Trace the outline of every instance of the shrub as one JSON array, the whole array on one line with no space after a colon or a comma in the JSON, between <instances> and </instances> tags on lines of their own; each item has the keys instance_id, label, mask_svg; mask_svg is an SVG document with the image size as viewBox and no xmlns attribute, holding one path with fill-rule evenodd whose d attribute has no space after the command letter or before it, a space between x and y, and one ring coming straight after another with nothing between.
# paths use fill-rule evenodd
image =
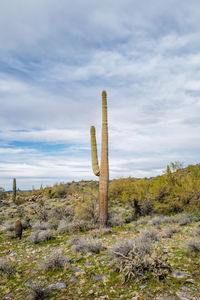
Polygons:
<instances>
[{"instance_id":1,"label":"shrub","mask_svg":"<svg viewBox=\"0 0 200 300\"><path fill-rule=\"evenodd\" d=\"M6 199L7 197L7 195L5 191L1 186L0 189L0 199Z\"/></svg>"},{"instance_id":2,"label":"shrub","mask_svg":"<svg viewBox=\"0 0 200 300\"><path fill-rule=\"evenodd\" d=\"M132 250L134 249L135 253L142 256L146 254L151 252L152 248L149 242L150 241L144 241L143 238L139 237L137 239L133 240L124 240L119 242L111 249L110 254L115 258L123 256L127 257Z\"/></svg>"},{"instance_id":3,"label":"shrub","mask_svg":"<svg viewBox=\"0 0 200 300\"><path fill-rule=\"evenodd\" d=\"M5 232L10 232L14 231L14 224L8 224L4 225L4 226L2 231Z\"/></svg>"},{"instance_id":4,"label":"shrub","mask_svg":"<svg viewBox=\"0 0 200 300\"><path fill-rule=\"evenodd\" d=\"M152 249L152 247L149 239L145 240L144 237L145 236L139 236L135 241L133 247L135 252L139 254L137 255L145 255L151 253Z\"/></svg>"},{"instance_id":5,"label":"shrub","mask_svg":"<svg viewBox=\"0 0 200 300\"><path fill-rule=\"evenodd\" d=\"M109 216L108 225L112 227L121 226L122 226L124 222L123 221L122 216L115 213L116 214L111 214L111 216Z\"/></svg>"},{"instance_id":6,"label":"shrub","mask_svg":"<svg viewBox=\"0 0 200 300\"><path fill-rule=\"evenodd\" d=\"M38 221L39 222L37 222L33 225L32 226L33 229L40 230L46 230L48 226L48 224L47 223Z\"/></svg>"},{"instance_id":7,"label":"shrub","mask_svg":"<svg viewBox=\"0 0 200 300\"><path fill-rule=\"evenodd\" d=\"M179 218L179 222L178 220L179 225L183 226L186 225L190 224L192 221L192 220L191 216L187 215L180 215Z\"/></svg>"},{"instance_id":8,"label":"shrub","mask_svg":"<svg viewBox=\"0 0 200 300\"><path fill-rule=\"evenodd\" d=\"M61 220L65 218L69 219L71 221L73 219L74 215L74 211L73 206L69 205L68 201L66 204L58 207L52 208L50 212L49 213L50 217L53 218L58 219L56 220Z\"/></svg>"},{"instance_id":9,"label":"shrub","mask_svg":"<svg viewBox=\"0 0 200 300\"><path fill-rule=\"evenodd\" d=\"M70 259L64 256L63 257L62 251L60 251L56 250L58 251L53 251L50 256L45 259L42 263L41 265L41 269L47 271L47 272L53 269L54 270L56 270L63 269L66 264L70 261Z\"/></svg>"},{"instance_id":10,"label":"shrub","mask_svg":"<svg viewBox=\"0 0 200 300\"><path fill-rule=\"evenodd\" d=\"M76 221L75 219L72 223L73 230L74 232L78 232L78 231L82 232L93 229L97 226L97 223L95 224L92 222L81 220L76 219Z\"/></svg>"},{"instance_id":11,"label":"shrub","mask_svg":"<svg viewBox=\"0 0 200 300\"><path fill-rule=\"evenodd\" d=\"M61 198L67 195L69 190L69 188L68 184L60 183L62 184L56 185L53 187L53 197L56 198Z\"/></svg>"},{"instance_id":12,"label":"shrub","mask_svg":"<svg viewBox=\"0 0 200 300\"><path fill-rule=\"evenodd\" d=\"M79 243L80 237L76 235L72 236L68 241L68 245L70 246L77 245Z\"/></svg>"},{"instance_id":13,"label":"shrub","mask_svg":"<svg viewBox=\"0 0 200 300\"><path fill-rule=\"evenodd\" d=\"M127 256L133 247L133 241L129 240L123 240L119 242L111 249L110 253L113 257L117 257L123 255L123 256Z\"/></svg>"},{"instance_id":14,"label":"shrub","mask_svg":"<svg viewBox=\"0 0 200 300\"><path fill-rule=\"evenodd\" d=\"M200 251L200 241L198 241L195 239L190 239L186 244L186 250L190 253L199 253Z\"/></svg>"},{"instance_id":15,"label":"shrub","mask_svg":"<svg viewBox=\"0 0 200 300\"><path fill-rule=\"evenodd\" d=\"M15 272L15 270L14 266L8 259L4 258L0 258L0 275L3 276L9 277L10 276Z\"/></svg>"},{"instance_id":16,"label":"shrub","mask_svg":"<svg viewBox=\"0 0 200 300\"><path fill-rule=\"evenodd\" d=\"M102 235L111 234L112 232L113 231L109 228L102 228L100 231L100 232Z\"/></svg>"},{"instance_id":17,"label":"shrub","mask_svg":"<svg viewBox=\"0 0 200 300\"><path fill-rule=\"evenodd\" d=\"M32 283L28 285L28 288L30 292L30 297L31 295L32 300L43 300L50 296L50 290L46 287L40 282L36 281L33 281Z\"/></svg>"},{"instance_id":18,"label":"shrub","mask_svg":"<svg viewBox=\"0 0 200 300\"><path fill-rule=\"evenodd\" d=\"M91 238L86 238L88 239L82 238L78 238L80 239L74 239L74 244L72 246L72 252L75 253L84 252L88 252L96 254L100 253L100 251L104 249L100 241L96 241L95 239ZM70 244L72 244L72 241L69 241Z\"/></svg>"},{"instance_id":19,"label":"shrub","mask_svg":"<svg viewBox=\"0 0 200 300\"><path fill-rule=\"evenodd\" d=\"M174 235L173 234L177 232L177 229L176 228L168 227L164 229L163 236L165 238L170 238Z\"/></svg>"},{"instance_id":20,"label":"shrub","mask_svg":"<svg viewBox=\"0 0 200 300\"><path fill-rule=\"evenodd\" d=\"M150 229L151 230L144 230L140 232L140 236L137 238L139 239L145 243L146 242L154 242L159 240L159 238L157 234L154 230Z\"/></svg>"},{"instance_id":21,"label":"shrub","mask_svg":"<svg viewBox=\"0 0 200 300\"><path fill-rule=\"evenodd\" d=\"M155 254L156 253L150 254L145 254L139 253L137 252L135 247L133 247L133 249L129 252L127 256L122 255L124 254L119 254L119 255L115 260L114 258L113 264L114 270L122 274L123 280L124 282L128 282L131 279L138 279L136 280L142 279L142 280L146 279L151 275L161 280L165 278L170 271L171 273L171 267L169 263L166 258L163 258L163 256Z\"/></svg>"},{"instance_id":22,"label":"shrub","mask_svg":"<svg viewBox=\"0 0 200 300\"><path fill-rule=\"evenodd\" d=\"M73 224L68 222L65 220L61 220L59 224L57 229L59 233L68 233L73 231Z\"/></svg>"},{"instance_id":23,"label":"shrub","mask_svg":"<svg viewBox=\"0 0 200 300\"><path fill-rule=\"evenodd\" d=\"M163 217L161 216L157 216L153 218L149 221L150 226L151 225L159 225L163 223Z\"/></svg>"},{"instance_id":24,"label":"shrub","mask_svg":"<svg viewBox=\"0 0 200 300\"><path fill-rule=\"evenodd\" d=\"M195 234L199 236L200 236L200 227L197 227L195 231Z\"/></svg>"},{"instance_id":25,"label":"shrub","mask_svg":"<svg viewBox=\"0 0 200 300\"><path fill-rule=\"evenodd\" d=\"M163 223L167 223L171 224L172 223L177 223L178 221L178 220L177 216L164 216L163 219Z\"/></svg>"},{"instance_id":26,"label":"shrub","mask_svg":"<svg viewBox=\"0 0 200 300\"><path fill-rule=\"evenodd\" d=\"M30 223L30 218L26 217L24 218L26 219L22 220L22 225L24 230L27 229L33 228L32 227Z\"/></svg>"},{"instance_id":27,"label":"shrub","mask_svg":"<svg viewBox=\"0 0 200 300\"><path fill-rule=\"evenodd\" d=\"M149 220L149 216L142 218L140 218L140 219L136 221L136 225L140 226L138 225L144 225L148 224Z\"/></svg>"},{"instance_id":28,"label":"shrub","mask_svg":"<svg viewBox=\"0 0 200 300\"><path fill-rule=\"evenodd\" d=\"M58 227L58 232L63 233L81 232L92 229L94 229L94 224L83 220L79 220L77 219L71 222L70 222L66 220L61 220Z\"/></svg>"},{"instance_id":29,"label":"shrub","mask_svg":"<svg viewBox=\"0 0 200 300\"><path fill-rule=\"evenodd\" d=\"M78 202L76 199L75 214L75 218L78 219L85 221L89 221L91 224L91 222L96 223L98 222L99 214L98 195L95 191L89 189L88 194L80 197L79 196Z\"/></svg>"},{"instance_id":30,"label":"shrub","mask_svg":"<svg viewBox=\"0 0 200 300\"><path fill-rule=\"evenodd\" d=\"M9 231L5 234L4 238L7 240L8 239L15 239L16 237L16 236L15 232L11 231L13 232Z\"/></svg>"},{"instance_id":31,"label":"shrub","mask_svg":"<svg viewBox=\"0 0 200 300\"><path fill-rule=\"evenodd\" d=\"M42 231L37 231L32 233L29 237L28 240L31 242L36 244L42 242L51 240L53 237L52 232L49 230L40 230Z\"/></svg>"},{"instance_id":32,"label":"shrub","mask_svg":"<svg viewBox=\"0 0 200 300\"><path fill-rule=\"evenodd\" d=\"M59 221L55 218L51 218L48 222L48 228L51 229L57 230L58 229Z\"/></svg>"}]
</instances>

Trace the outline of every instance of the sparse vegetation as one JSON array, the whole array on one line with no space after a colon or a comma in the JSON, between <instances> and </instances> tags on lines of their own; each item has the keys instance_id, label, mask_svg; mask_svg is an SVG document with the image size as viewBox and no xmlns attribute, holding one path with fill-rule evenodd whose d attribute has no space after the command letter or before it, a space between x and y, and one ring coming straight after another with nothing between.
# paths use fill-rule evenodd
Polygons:
<instances>
[{"instance_id":1,"label":"sparse vegetation","mask_svg":"<svg viewBox=\"0 0 200 300\"><path fill-rule=\"evenodd\" d=\"M69 241L69 245L70 243L72 246L71 248L73 253L86 252L88 252L96 254L100 253L101 250L103 250L103 247L100 241L96 240L92 238L86 238L88 239L80 238L73 238L73 239ZM74 243L74 244L71 243L75 242Z\"/></svg>"},{"instance_id":2,"label":"sparse vegetation","mask_svg":"<svg viewBox=\"0 0 200 300\"><path fill-rule=\"evenodd\" d=\"M191 240L187 241L186 246L186 250L190 253L200 253L200 241L195 239L189 239Z\"/></svg>"},{"instance_id":3,"label":"sparse vegetation","mask_svg":"<svg viewBox=\"0 0 200 300\"><path fill-rule=\"evenodd\" d=\"M6 258L0 258L0 277L4 276L8 277L12 275L15 271L15 269L13 263L11 262Z\"/></svg>"},{"instance_id":4,"label":"sparse vegetation","mask_svg":"<svg viewBox=\"0 0 200 300\"><path fill-rule=\"evenodd\" d=\"M132 279L142 280L146 279L151 275L161 280L165 279L171 270L171 267L167 259L160 255L154 253L150 255L138 250L137 244L133 244L132 248L127 255L121 254L123 253L118 252L113 264L115 270L122 274L124 282L126 282Z\"/></svg>"},{"instance_id":5,"label":"sparse vegetation","mask_svg":"<svg viewBox=\"0 0 200 300\"><path fill-rule=\"evenodd\" d=\"M40 267L43 270L47 272L51 270L59 270L64 268L66 264L70 261L70 259L63 255L62 251L56 250L58 251L53 251L42 263Z\"/></svg>"},{"instance_id":6,"label":"sparse vegetation","mask_svg":"<svg viewBox=\"0 0 200 300\"><path fill-rule=\"evenodd\" d=\"M42 242L51 240L53 237L52 232L49 230L39 230L37 231L32 233L29 237L29 241L36 244Z\"/></svg>"},{"instance_id":7,"label":"sparse vegetation","mask_svg":"<svg viewBox=\"0 0 200 300\"><path fill-rule=\"evenodd\" d=\"M174 235L173 234L177 232L177 229L176 228L168 227L164 229L163 236L165 238L170 238Z\"/></svg>"},{"instance_id":8,"label":"sparse vegetation","mask_svg":"<svg viewBox=\"0 0 200 300\"><path fill-rule=\"evenodd\" d=\"M28 285L29 293L30 291L30 296L32 300L43 300L49 297L50 295L50 290L41 282L37 281L33 281L32 283Z\"/></svg>"},{"instance_id":9,"label":"sparse vegetation","mask_svg":"<svg viewBox=\"0 0 200 300\"><path fill-rule=\"evenodd\" d=\"M178 270L180 276L186 273L192 281L192 285L187 284L187 293L198 298L199 274L199 263L200 247L199 242L200 214L197 210L198 206L198 183L199 165L173 171L171 166L162 177L146 179L135 179L131 178L114 180L110 181L109 221L112 228L103 228L99 230L98 205L98 183L94 181L83 181L64 184L59 190L59 183L54 186L28 192L17 192L23 201L20 205L12 202L12 193L7 193L5 198L0 199L0 249L1 281L0 298L26 299L32 297L32 299L46 299L51 289L50 299L99 299L106 294L111 299L131 299L136 296L140 299L155 299L165 296L173 296L186 285L185 280L177 280L174 275L168 276L171 269ZM18 219L22 220L23 234L22 241L16 240L13 223ZM193 186L193 193L189 201L187 187L183 188L185 193L183 197L179 184L183 185L190 181L188 189ZM59 286L67 286L60 290ZM37 278L37 283L32 285ZM130 283L124 285L124 281Z\"/></svg>"}]
</instances>

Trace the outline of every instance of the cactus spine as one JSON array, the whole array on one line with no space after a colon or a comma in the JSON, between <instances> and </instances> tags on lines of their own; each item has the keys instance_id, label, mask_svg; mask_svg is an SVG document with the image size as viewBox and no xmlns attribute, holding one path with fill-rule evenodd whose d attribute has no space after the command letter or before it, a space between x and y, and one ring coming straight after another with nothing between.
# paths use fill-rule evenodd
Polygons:
<instances>
[{"instance_id":1,"label":"cactus spine","mask_svg":"<svg viewBox=\"0 0 200 300\"><path fill-rule=\"evenodd\" d=\"M102 91L102 133L101 156L101 164L99 169L97 152L97 148L95 131L95 127L93 126L92 125L90 130L91 136L91 149L92 163L92 167L93 171L96 176L99 176L99 207L100 223L100 227L106 227L108 219L108 195L109 173L108 150L108 134L107 111L107 98L106 91Z\"/></svg>"},{"instance_id":2,"label":"cactus spine","mask_svg":"<svg viewBox=\"0 0 200 300\"><path fill-rule=\"evenodd\" d=\"M13 197L13 202L16 202L16 178L13 178L13 196L12 199Z\"/></svg>"}]
</instances>

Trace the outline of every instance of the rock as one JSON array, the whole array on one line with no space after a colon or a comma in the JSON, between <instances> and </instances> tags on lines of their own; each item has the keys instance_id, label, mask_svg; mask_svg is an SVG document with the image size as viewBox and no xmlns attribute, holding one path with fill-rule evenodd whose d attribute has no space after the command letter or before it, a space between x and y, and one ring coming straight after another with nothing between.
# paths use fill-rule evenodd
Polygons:
<instances>
[{"instance_id":1,"label":"rock","mask_svg":"<svg viewBox=\"0 0 200 300\"><path fill-rule=\"evenodd\" d=\"M93 281L97 282L109 276L107 274L104 274L95 276L92 277Z\"/></svg>"},{"instance_id":2,"label":"rock","mask_svg":"<svg viewBox=\"0 0 200 300\"><path fill-rule=\"evenodd\" d=\"M5 295L3 299L13 299L14 294L12 292L10 293L6 295Z\"/></svg>"},{"instance_id":3,"label":"rock","mask_svg":"<svg viewBox=\"0 0 200 300\"><path fill-rule=\"evenodd\" d=\"M78 278L74 276L70 276L72 277L67 281L72 282L78 282L80 280L76 279Z\"/></svg>"},{"instance_id":4,"label":"rock","mask_svg":"<svg viewBox=\"0 0 200 300\"><path fill-rule=\"evenodd\" d=\"M186 286L184 286L183 285L182 290L187 291L190 289Z\"/></svg>"},{"instance_id":5,"label":"rock","mask_svg":"<svg viewBox=\"0 0 200 300\"><path fill-rule=\"evenodd\" d=\"M146 286L147 285L142 285L141 284L140 289L144 289Z\"/></svg>"},{"instance_id":6,"label":"rock","mask_svg":"<svg viewBox=\"0 0 200 300\"><path fill-rule=\"evenodd\" d=\"M58 289L59 290L66 289L66 284L62 282L57 282L48 286L49 289Z\"/></svg>"},{"instance_id":7,"label":"rock","mask_svg":"<svg viewBox=\"0 0 200 300\"><path fill-rule=\"evenodd\" d=\"M177 297L181 300L195 300L196 298L191 295L184 292L179 291L177 292L176 293Z\"/></svg>"},{"instance_id":8,"label":"rock","mask_svg":"<svg viewBox=\"0 0 200 300\"><path fill-rule=\"evenodd\" d=\"M77 272L81 273L85 273L85 271L77 267L71 267L71 269Z\"/></svg>"},{"instance_id":9,"label":"rock","mask_svg":"<svg viewBox=\"0 0 200 300\"><path fill-rule=\"evenodd\" d=\"M187 278L186 283L190 283L194 284L196 282L191 278L189 279L188 280Z\"/></svg>"},{"instance_id":10,"label":"rock","mask_svg":"<svg viewBox=\"0 0 200 300\"><path fill-rule=\"evenodd\" d=\"M84 263L83 265L87 268L93 267L92 266L92 265L88 263Z\"/></svg>"},{"instance_id":11,"label":"rock","mask_svg":"<svg viewBox=\"0 0 200 300\"><path fill-rule=\"evenodd\" d=\"M163 248L163 253L168 253L169 252L168 248Z\"/></svg>"},{"instance_id":12,"label":"rock","mask_svg":"<svg viewBox=\"0 0 200 300\"><path fill-rule=\"evenodd\" d=\"M5 254L3 253L9 253L11 251L7 249L5 251L4 249L1 253Z\"/></svg>"},{"instance_id":13,"label":"rock","mask_svg":"<svg viewBox=\"0 0 200 300\"><path fill-rule=\"evenodd\" d=\"M31 279L30 279L26 281L23 285L28 287L29 286L32 284L33 280Z\"/></svg>"},{"instance_id":14,"label":"rock","mask_svg":"<svg viewBox=\"0 0 200 300\"><path fill-rule=\"evenodd\" d=\"M181 278L179 279L183 278L187 278L188 276L189 275L181 271L178 271L174 270L171 275L172 277L177 278Z\"/></svg>"},{"instance_id":15,"label":"rock","mask_svg":"<svg viewBox=\"0 0 200 300\"><path fill-rule=\"evenodd\" d=\"M14 251L13 250L10 254L10 256L14 256L19 255Z\"/></svg>"}]
</instances>

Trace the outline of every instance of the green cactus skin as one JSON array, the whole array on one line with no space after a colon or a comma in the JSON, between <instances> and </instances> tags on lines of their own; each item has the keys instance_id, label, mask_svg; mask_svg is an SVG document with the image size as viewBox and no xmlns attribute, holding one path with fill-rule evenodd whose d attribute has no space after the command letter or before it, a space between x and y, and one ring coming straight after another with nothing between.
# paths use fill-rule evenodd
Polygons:
<instances>
[{"instance_id":1,"label":"green cactus skin","mask_svg":"<svg viewBox=\"0 0 200 300\"><path fill-rule=\"evenodd\" d=\"M16 178L13 178L13 195L12 199L13 197L13 202L17 201L16 200Z\"/></svg>"},{"instance_id":2,"label":"green cactus skin","mask_svg":"<svg viewBox=\"0 0 200 300\"><path fill-rule=\"evenodd\" d=\"M95 127L91 125L91 131L90 129L91 137L91 149L92 163L92 167L93 171L96 176L99 176L99 205L100 223L100 227L102 228L107 226L108 218L108 195L109 173L108 150L108 133L107 110L107 98L106 91L102 91L102 133L101 156L101 162L100 169L98 163L97 149L95 131Z\"/></svg>"}]
</instances>

